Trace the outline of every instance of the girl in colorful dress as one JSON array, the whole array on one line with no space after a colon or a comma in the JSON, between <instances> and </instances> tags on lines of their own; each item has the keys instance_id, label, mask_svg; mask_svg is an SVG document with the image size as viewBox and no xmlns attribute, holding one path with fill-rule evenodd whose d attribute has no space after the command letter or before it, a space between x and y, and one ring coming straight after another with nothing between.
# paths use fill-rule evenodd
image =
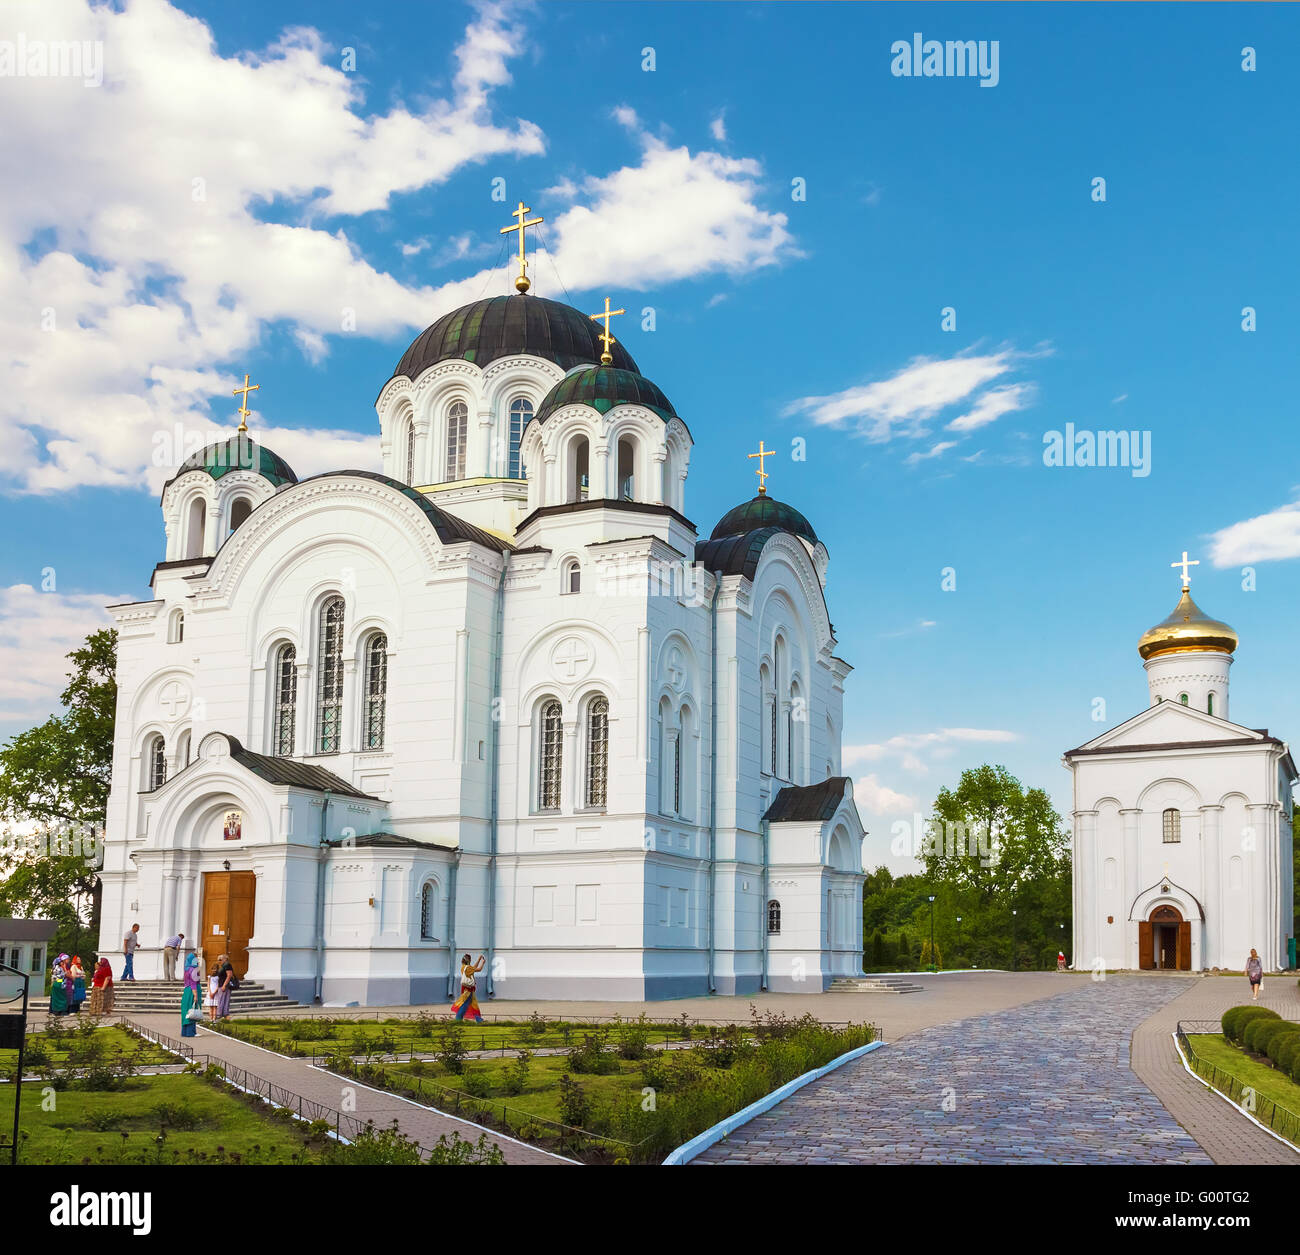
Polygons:
<instances>
[{"instance_id":1,"label":"girl in colorful dress","mask_svg":"<svg viewBox=\"0 0 1300 1255\"><path fill-rule=\"evenodd\" d=\"M71 1006L73 1014L79 1014L82 1006L86 999L86 987L85 974L79 956L73 956L69 972L72 981Z\"/></svg>"},{"instance_id":2,"label":"girl in colorful dress","mask_svg":"<svg viewBox=\"0 0 1300 1255\"><path fill-rule=\"evenodd\" d=\"M207 989L203 1005L207 1009L209 1022L215 1022L217 1005L217 994L219 983L219 976L214 972L207 977Z\"/></svg>"},{"instance_id":3,"label":"girl in colorful dress","mask_svg":"<svg viewBox=\"0 0 1300 1255\"><path fill-rule=\"evenodd\" d=\"M69 992L71 984L65 965L68 961L67 954L61 954L56 959L52 967L49 1012L53 1016L61 1016L69 1012Z\"/></svg>"},{"instance_id":4,"label":"girl in colorful dress","mask_svg":"<svg viewBox=\"0 0 1300 1255\"><path fill-rule=\"evenodd\" d=\"M110 961L105 957L100 957L92 975L90 1001L90 1014L96 1016L111 1014L114 996L113 980Z\"/></svg>"},{"instance_id":5,"label":"girl in colorful dress","mask_svg":"<svg viewBox=\"0 0 1300 1255\"><path fill-rule=\"evenodd\" d=\"M193 1037L197 1035L197 1020L201 1014L198 1010L200 997L198 960L194 952L190 951L185 956L184 982L181 1006L181 1037ZM191 1019L191 1011L197 1012Z\"/></svg>"},{"instance_id":6,"label":"girl in colorful dress","mask_svg":"<svg viewBox=\"0 0 1300 1255\"><path fill-rule=\"evenodd\" d=\"M485 964L484 956L480 955L476 964L471 964L470 955L466 954L462 955L460 996L451 1006L457 1020L467 1019L481 1023L482 1017L476 997L476 973L482 970Z\"/></svg>"}]
</instances>

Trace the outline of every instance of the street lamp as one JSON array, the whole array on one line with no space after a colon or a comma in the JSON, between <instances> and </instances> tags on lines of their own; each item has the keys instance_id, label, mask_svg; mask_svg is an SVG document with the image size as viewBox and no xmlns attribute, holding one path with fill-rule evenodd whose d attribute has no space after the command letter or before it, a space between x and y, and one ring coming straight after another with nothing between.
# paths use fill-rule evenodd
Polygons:
<instances>
[{"instance_id":1,"label":"street lamp","mask_svg":"<svg viewBox=\"0 0 1300 1255\"><path fill-rule=\"evenodd\" d=\"M930 955L931 959L930 968L932 972L937 970L937 966L935 962L934 939L934 909L935 895L929 895L930 911L930 936L931 946Z\"/></svg>"},{"instance_id":2,"label":"street lamp","mask_svg":"<svg viewBox=\"0 0 1300 1255\"><path fill-rule=\"evenodd\" d=\"M1017 911L1013 908L1011 912L1012 916L1012 969L1014 973L1017 970L1016 963L1016 921Z\"/></svg>"},{"instance_id":3,"label":"street lamp","mask_svg":"<svg viewBox=\"0 0 1300 1255\"><path fill-rule=\"evenodd\" d=\"M960 925L962 921L962 916L956 916L957 934L955 948L959 950L960 946ZM956 962L956 956L954 955L953 961Z\"/></svg>"}]
</instances>

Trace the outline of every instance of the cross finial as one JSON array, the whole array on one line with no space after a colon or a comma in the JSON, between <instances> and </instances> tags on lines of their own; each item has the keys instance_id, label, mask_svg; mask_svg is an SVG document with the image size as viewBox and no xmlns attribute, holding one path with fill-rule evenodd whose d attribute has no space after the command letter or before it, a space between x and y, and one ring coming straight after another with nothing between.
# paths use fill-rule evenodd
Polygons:
<instances>
[{"instance_id":1,"label":"cross finial","mask_svg":"<svg viewBox=\"0 0 1300 1255\"><path fill-rule=\"evenodd\" d=\"M511 213L517 220L516 224L500 229L499 234L505 234L517 231L519 235L519 247L518 258L520 270L515 285L520 294L525 294L531 285L526 273L527 265L525 247L526 228L538 225L545 221L541 216L528 220L527 215L533 211L520 200L517 209Z\"/></svg>"},{"instance_id":2,"label":"cross finial","mask_svg":"<svg viewBox=\"0 0 1300 1255\"><path fill-rule=\"evenodd\" d=\"M1189 567L1193 565L1199 565L1199 560L1189 560L1187 551L1183 551L1181 562L1170 563L1171 567L1177 569L1181 568L1183 589L1186 590L1190 588L1190 574Z\"/></svg>"},{"instance_id":3,"label":"cross finial","mask_svg":"<svg viewBox=\"0 0 1300 1255\"><path fill-rule=\"evenodd\" d=\"M763 441L760 439L760 447L758 452L747 455L750 459L757 458L759 462L759 468L757 472L760 482L758 491L760 495L766 494L765 481L768 475L764 468L766 456L773 456L775 451L765 450Z\"/></svg>"},{"instance_id":4,"label":"cross finial","mask_svg":"<svg viewBox=\"0 0 1300 1255\"><path fill-rule=\"evenodd\" d=\"M605 311L588 316L594 321L603 322L604 331L598 338L604 346L601 358L601 365L609 365L613 363L612 346L616 341L610 333L610 320L613 316L625 314L626 310L621 308L617 310L610 310L611 298L605 297Z\"/></svg>"},{"instance_id":5,"label":"cross finial","mask_svg":"<svg viewBox=\"0 0 1300 1255\"><path fill-rule=\"evenodd\" d=\"M240 417L239 432L244 434L247 430L246 419L253 412L247 406L248 393L260 389L260 385L249 385L249 373L245 373L244 386L233 389L232 395L238 396L242 395L242 402L240 407L237 411Z\"/></svg>"}]
</instances>

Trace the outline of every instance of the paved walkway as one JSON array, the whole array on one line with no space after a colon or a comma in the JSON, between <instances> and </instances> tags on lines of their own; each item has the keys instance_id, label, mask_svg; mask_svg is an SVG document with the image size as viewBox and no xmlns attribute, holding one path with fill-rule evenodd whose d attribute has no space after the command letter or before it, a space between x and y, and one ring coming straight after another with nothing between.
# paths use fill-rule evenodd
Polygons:
<instances>
[{"instance_id":1,"label":"paved walkway","mask_svg":"<svg viewBox=\"0 0 1300 1255\"><path fill-rule=\"evenodd\" d=\"M513 1140L462 1119L409 1102L393 1094L368 1088L360 1083L315 1068L305 1061L288 1058L210 1031L200 1026L197 1038L190 1040L196 1056L205 1054L228 1063L335 1110L344 1109L346 1100L350 1114L362 1121L373 1120L378 1128L390 1127L395 1119L404 1135L429 1148L442 1136L457 1133L473 1142L486 1130L489 1140L500 1146L508 1164L555 1165L570 1162L545 1151ZM169 1015L130 1015L134 1022L170 1036L176 1036L176 1017Z\"/></svg>"},{"instance_id":2,"label":"paved walkway","mask_svg":"<svg viewBox=\"0 0 1300 1255\"><path fill-rule=\"evenodd\" d=\"M925 1028L832 1073L746 1125L693 1162L710 1164L791 1163L1212 1163L1211 1159L1128 1067L1131 1031L1185 989L1185 983L1174 979L1115 976L1099 982L1073 977L1066 991L1014 1008Z\"/></svg>"}]
</instances>

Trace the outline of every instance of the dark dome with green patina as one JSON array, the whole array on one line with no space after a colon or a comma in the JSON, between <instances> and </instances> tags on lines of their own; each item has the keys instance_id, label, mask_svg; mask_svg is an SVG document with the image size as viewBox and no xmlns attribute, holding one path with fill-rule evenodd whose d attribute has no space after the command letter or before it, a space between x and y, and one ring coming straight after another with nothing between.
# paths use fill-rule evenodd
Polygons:
<instances>
[{"instance_id":1,"label":"dark dome with green patina","mask_svg":"<svg viewBox=\"0 0 1300 1255\"><path fill-rule=\"evenodd\" d=\"M814 544L818 543L818 538L812 526L800 512L764 493L760 493L750 500L732 509L718 523L711 534L712 540L744 535L765 528L773 528L799 536Z\"/></svg>"},{"instance_id":2,"label":"dark dome with green patina","mask_svg":"<svg viewBox=\"0 0 1300 1255\"><path fill-rule=\"evenodd\" d=\"M237 433L228 439L208 446L185 460L163 489L181 476L192 471L204 471L214 479L219 479L229 472L241 470L255 472L277 487L285 484L298 482L295 472L278 454L254 441L247 433Z\"/></svg>"},{"instance_id":3,"label":"dark dome with green patina","mask_svg":"<svg viewBox=\"0 0 1300 1255\"><path fill-rule=\"evenodd\" d=\"M534 295L515 295L484 298L444 315L417 337L400 360L393 377L404 376L413 380L434 363L459 358L483 367L499 358L523 353L551 361L566 371L580 365L598 363L604 348L598 338L603 326L571 306ZM635 372L638 365L617 340L611 350L615 366Z\"/></svg>"},{"instance_id":4,"label":"dark dome with green patina","mask_svg":"<svg viewBox=\"0 0 1300 1255\"><path fill-rule=\"evenodd\" d=\"M536 421L544 421L552 413L570 404L585 404L605 414L619 404L635 404L650 409L666 422L677 416L670 401L655 384L637 372L612 366L598 366L572 372L552 388L543 399L535 415Z\"/></svg>"}]
</instances>

